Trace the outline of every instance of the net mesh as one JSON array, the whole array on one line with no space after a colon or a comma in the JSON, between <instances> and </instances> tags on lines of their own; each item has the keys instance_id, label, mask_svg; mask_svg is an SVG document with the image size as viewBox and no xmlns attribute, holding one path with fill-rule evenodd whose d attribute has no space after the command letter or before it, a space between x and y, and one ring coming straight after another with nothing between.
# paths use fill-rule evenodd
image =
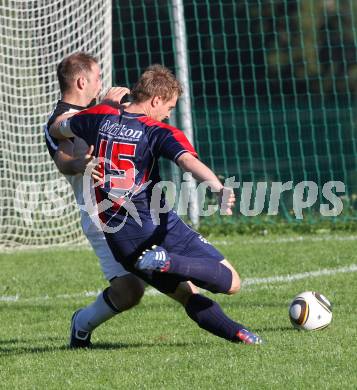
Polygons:
<instances>
[{"instance_id":1,"label":"net mesh","mask_svg":"<svg viewBox=\"0 0 357 390\"><path fill-rule=\"evenodd\" d=\"M344 220L356 217L357 200L356 145L357 27L357 3L350 0L257 0L233 1L184 0L184 7L187 38L195 145L203 161L224 178L235 175L239 181L260 182L291 181L295 184L303 180L315 181L319 189L319 202L323 184L330 180L340 180L346 184L344 212L337 218ZM144 68L153 63L162 63L175 70L172 2L168 0L153 1L141 0L53 1L17 1L5 0L0 3L2 22L0 33L0 124L0 178L1 182L0 245L45 245L79 243L83 240L79 227L77 213L69 187L57 172L46 151L42 135L42 126L58 96L55 68L64 55L79 49L88 51L98 56L103 68L104 86L110 86L111 51L113 47L112 68L115 84L132 86ZM280 215L291 221L292 195L282 196ZM320 219L317 209L310 208L312 222ZM174 173L169 165L164 164L165 177Z\"/></svg>"},{"instance_id":2,"label":"net mesh","mask_svg":"<svg viewBox=\"0 0 357 390\"><path fill-rule=\"evenodd\" d=\"M85 242L79 224L78 213L71 190L64 178L59 174L46 149L43 133L43 127L55 103L60 98L56 74L56 65L67 55L78 50L90 52L98 58L103 70L104 88L111 85L111 37L112 33L111 16L111 0L86 1L68 0L49 2L44 0L30 1L19 1L5 0L0 3L1 24L0 35L0 161L0 247L6 247L66 245Z\"/></svg>"},{"instance_id":3,"label":"net mesh","mask_svg":"<svg viewBox=\"0 0 357 390\"><path fill-rule=\"evenodd\" d=\"M356 89L356 7L352 1L302 1L266 1L220 2L214 5L201 1L193 2L186 7L187 14L196 15L188 23L194 98L194 116L198 149L209 164L226 176L236 175L243 181L294 181L310 180L317 183L320 189L327 180L341 180L347 185L347 192L352 191L355 184L351 177L356 167L356 146L353 95ZM202 23L203 17L208 23Z\"/></svg>"},{"instance_id":4,"label":"net mesh","mask_svg":"<svg viewBox=\"0 0 357 390\"><path fill-rule=\"evenodd\" d=\"M238 182L255 182L263 181L268 183L293 181L294 186L303 180L314 181L318 187L318 200L306 215L310 222L320 221L319 204L327 202L322 195L323 184L332 180L345 182L344 208L339 220L355 218L357 193L356 168L356 107L355 100L357 81L357 2L349 0L301 0L297 1L265 0L247 0L243 1L223 0L214 2L207 0L186 0L184 5L187 36L195 144L201 159L223 177L235 176ZM151 63L160 62L175 69L171 1L120 0L114 2L113 29L119 33L113 35L116 83L132 85L140 70ZM291 191L282 196L279 212L284 219L290 220L293 196ZM265 212L267 209L269 197L267 192Z\"/></svg>"}]
</instances>

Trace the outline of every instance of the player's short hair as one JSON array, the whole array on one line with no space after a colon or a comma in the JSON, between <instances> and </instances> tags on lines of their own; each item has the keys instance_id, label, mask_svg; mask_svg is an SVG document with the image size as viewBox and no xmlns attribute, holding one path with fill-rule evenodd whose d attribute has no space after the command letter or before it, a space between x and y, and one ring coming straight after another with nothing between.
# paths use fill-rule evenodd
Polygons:
<instances>
[{"instance_id":1,"label":"player's short hair","mask_svg":"<svg viewBox=\"0 0 357 390\"><path fill-rule=\"evenodd\" d=\"M134 102L139 103L147 100L155 96L161 96L164 102L169 101L175 94L179 97L182 93L182 86L171 71L171 70L160 64L155 64L148 67L140 77L138 81L134 86L131 92Z\"/></svg>"},{"instance_id":2,"label":"player's short hair","mask_svg":"<svg viewBox=\"0 0 357 390\"><path fill-rule=\"evenodd\" d=\"M87 53L83 52L76 52L66 57L61 61L57 67L57 75L61 93L63 93L69 90L74 79L82 72L89 73L92 69L93 64L97 64L98 60L93 56Z\"/></svg>"}]
</instances>

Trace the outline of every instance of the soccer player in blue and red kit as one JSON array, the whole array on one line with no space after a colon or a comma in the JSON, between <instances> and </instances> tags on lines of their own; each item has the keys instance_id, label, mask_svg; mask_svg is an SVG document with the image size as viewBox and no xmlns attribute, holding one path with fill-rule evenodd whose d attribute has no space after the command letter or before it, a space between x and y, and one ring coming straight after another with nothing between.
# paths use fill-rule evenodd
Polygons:
<instances>
[{"instance_id":1,"label":"soccer player in blue and red kit","mask_svg":"<svg viewBox=\"0 0 357 390\"><path fill-rule=\"evenodd\" d=\"M214 173L198 159L197 153L181 131L160 121L168 118L182 92L181 85L170 70L161 65L152 65L142 74L132 91L133 102L121 113L104 103L83 111L66 120L60 118L51 126L50 134L58 139L75 136L84 140L88 146L93 145L103 171L103 180L95 185L95 193L103 229L107 241L115 257L125 268L162 292L175 299L183 305L189 317L202 328L218 336L234 342L242 342L248 344L261 344L261 338L225 315L220 306L211 299L200 294L195 285L215 293L235 294L240 288L239 276L233 267L220 252L182 221L174 211L156 213L165 209L165 196L155 200L156 184L160 182L158 159L163 157L175 162L186 172L191 172L195 180L207 182L212 191L218 192L221 209L227 214L232 214L231 209L235 201L233 191L224 187Z\"/></svg>"}]
</instances>

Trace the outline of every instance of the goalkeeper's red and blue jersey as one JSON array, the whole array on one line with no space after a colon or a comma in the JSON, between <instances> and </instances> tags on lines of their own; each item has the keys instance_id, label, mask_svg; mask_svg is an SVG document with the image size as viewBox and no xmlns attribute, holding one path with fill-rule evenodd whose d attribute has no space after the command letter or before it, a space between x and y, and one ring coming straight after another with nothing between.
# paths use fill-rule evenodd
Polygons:
<instances>
[{"instance_id":1,"label":"goalkeeper's red and blue jersey","mask_svg":"<svg viewBox=\"0 0 357 390\"><path fill-rule=\"evenodd\" d=\"M188 152L197 158L197 153L182 131L172 126L155 120L143 114L136 114L125 112L119 113L118 110L104 104L101 104L80 112L70 119L70 126L73 133L95 147L95 154L102 162L104 178L104 183L96 188L96 196L98 202L108 198L115 201L112 207L106 210L101 216L106 222L116 214L128 198L135 206L137 210L149 210L152 189L160 180L158 161L161 156L175 162L182 154Z\"/></svg>"}]
</instances>

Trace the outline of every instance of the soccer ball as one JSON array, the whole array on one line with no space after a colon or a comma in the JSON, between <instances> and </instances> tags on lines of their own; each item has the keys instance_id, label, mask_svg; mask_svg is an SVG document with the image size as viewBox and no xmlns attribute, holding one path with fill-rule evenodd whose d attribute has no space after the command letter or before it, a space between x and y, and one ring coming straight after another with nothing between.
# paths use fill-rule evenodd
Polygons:
<instances>
[{"instance_id":1,"label":"soccer ball","mask_svg":"<svg viewBox=\"0 0 357 390\"><path fill-rule=\"evenodd\" d=\"M318 330L326 327L332 322L332 315L331 304L326 297L317 292L308 291L297 295L290 304L289 313L290 320L293 326L298 329L309 330Z\"/></svg>"}]
</instances>

